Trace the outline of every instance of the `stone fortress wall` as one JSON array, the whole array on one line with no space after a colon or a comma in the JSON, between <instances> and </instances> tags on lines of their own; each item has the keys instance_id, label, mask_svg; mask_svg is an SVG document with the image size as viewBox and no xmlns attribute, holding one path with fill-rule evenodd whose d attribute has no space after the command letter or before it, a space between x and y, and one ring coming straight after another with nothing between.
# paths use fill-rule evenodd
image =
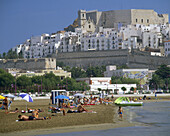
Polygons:
<instances>
[{"instance_id":1,"label":"stone fortress wall","mask_svg":"<svg viewBox=\"0 0 170 136\"><path fill-rule=\"evenodd\" d=\"M118 50L100 51L96 51L80 52L58 53L56 57L56 60L60 62L62 62L66 65L73 67L81 67L86 69L87 67L92 66L113 65L126 65L130 68L143 68L156 69L162 64L170 65L170 56L169 58L167 57L151 56L149 52L143 52L135 50L134 51L129 53L128 50L124 50L120 49L122 50Z\"/></svg>"},{"instance_id":2,"label":"stone fortress wall","mask_svg":"<svg viewBox=\"0 0 170 136\"><path fill-rule=\"evenodd\" d=\"M51 69L55 70L56 68L56 59L54 58L41 58L39 59L12 59L4 60L0 60L0 68L4 69L9 68L13 68L27 70L40 70Z\"/></svg>"},{"instance_id":3,"label":"stone fortress wall","mask_svg":"<svg viewBox=\"0 0 170 136\"><path fill-rule=\"evenodd\" d=\"M0 68L4 69L7 68L13 68L27 70L40 70L51 69L55 70L56 68L56 61L62 62L66 65L72 67L80 67L86 69L90 66L99 66L106 65L104 66L111 65L126 65L130 68L143 68L156 69L162 64L170 65L170 57L151 56L149 52L143 52L135 50L131 52L125 49L120 49L122 50L118 50L98 51L78 52L70 52L60 53L53 55L53 58L49 58L31 59L22 59L0 60Z\"/></svg>"},{"instance_id":4,"label":"stone fortress wall","mask_svg":"<svg viewBox=\"0 0 170 136\"><path fill-rule=\"evenodd\" d=\"M56 60L62 62L66 65L68 65L72 67L76 66L79 67L85 68L85 69L90 66L94 66L111 65L113 64L118 65L123 65L127 63L128 51L129 50L125 50L121 49L123 50L116 50L100 51L96 51L78 52L72 52L58 53L56 57Z\"/></svg>"}]
</instances>

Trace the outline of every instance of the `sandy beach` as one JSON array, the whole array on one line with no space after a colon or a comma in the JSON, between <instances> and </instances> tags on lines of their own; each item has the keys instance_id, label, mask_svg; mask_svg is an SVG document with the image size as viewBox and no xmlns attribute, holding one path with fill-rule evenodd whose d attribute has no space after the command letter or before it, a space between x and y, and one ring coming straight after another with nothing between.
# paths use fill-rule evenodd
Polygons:
<instances>
[{"instance_id":1,"label":"sandy beach","mask_svg":"<svg viewBox=\"0 0 170 136\"><path fill-rule=\"evenodd\" d=\"M6 136L10 135L14 136L18 135L22 136L22 135L26 136L27 135L33 135L50 134L55 133L74 132L82 131L99 130L103 130L122 127L138 126L140 124L136 122L131 122L131 120L128 115L128 111L124 109L124 116L123 120L119 119L117 112L118 107L114 105L101 105L91 106L85 107L89 110L93 110L97 112L98 113L84 113L66 114L66 116L61 115L63 114L58 114L55 116L51 116L51 114L47 112L46 111L48 108L49 100L36 100L34 104L30 103L28 103L28 107L33 108L42 108L46 110L42 114L41 112L40 116L50 116L53 118L49 120L37 121L16 122L17 117L20 113L12 114L6 114L1 109L0 114L0 121L1 119L0 125L1 123L0 134L2 136ZM12 110L17 107L20 109L24 109L25 107L25 101L15 101L13 104L13 108L11 108ZM165 99L161 98L160 99L156 99L148 100L144 101L144 102L169 101L170 99L168 98ZM133 117L133 118L136 116L134 112ZM29 113L25 113L26 116Z\"/></svg>"}]
</instances>

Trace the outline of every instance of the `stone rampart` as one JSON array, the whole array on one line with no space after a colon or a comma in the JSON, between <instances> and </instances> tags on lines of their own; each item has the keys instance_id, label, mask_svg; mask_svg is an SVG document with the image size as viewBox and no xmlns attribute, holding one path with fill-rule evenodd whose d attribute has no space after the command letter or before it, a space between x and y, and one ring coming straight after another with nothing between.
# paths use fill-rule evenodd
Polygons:
<instances>
[{"instance_id":1,"label":"stone rampart","mask_svg":"<svg viewBox=\"0 0 170 136\"><path fill-rule=\"evenodd\" d=\"M39 59L14 59L0 60L0 68L4 69L9 68L13 68L27 70L40 70L51 69L55 69L56 67L56 59L52 58L43 58Z\"/></svg>"},{"instance_id":2,"label":"stone rampart","mask_svg":"<svg viewBox=\"0 0 170 136\"><path fill-rule=\"evenodd\" d=\"M58 53L56 57L56 60L62 62L66 65L68 65L72 67L75 66L81 67L86 69L89 66L94 66L111 65L123 65L127 63L128 51L129 50L109 50L105 51L96 51L78 52Z\"/></svg>"},{"instance_id":3,"label":"stone rampart","mask_svg":"<svg viewBox=\"0 0 170 136\"><path fill-rule=\"evenodd\" d=\"M107 51L97 51L79 52L62 53L58 53L56 57L56 60L60 62L62 62L66 65L73 67L75 66L85 68L85 69L90 66L94 66L111 65L126 65L130 68L143 68L156 69L162 64L170 65L170 58L164 57L155 56L151 56L149 52L143 52L134 50L133 53L129 53L128 50L109 50Z\"/></svg>"},{"instance_id":4,"label":"stone rampart","mask_svg":"<svg viewBox=\"0 0 170 136\"><path fill-rule=\"evenodd\" d=\"M129 54L128 57L128 67L133 68L141 68L156 69L162 64L164 64L169 65L170 63L170 58L166 57L155 56L151 56L149 52L146 52L136 51L134 52Z\"/></svg>"}]
</instances>

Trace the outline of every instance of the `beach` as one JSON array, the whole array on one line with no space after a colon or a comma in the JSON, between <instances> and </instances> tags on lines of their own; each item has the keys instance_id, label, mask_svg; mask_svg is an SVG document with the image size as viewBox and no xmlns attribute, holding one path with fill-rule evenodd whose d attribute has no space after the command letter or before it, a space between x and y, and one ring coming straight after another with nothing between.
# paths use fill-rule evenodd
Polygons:
<instances>
[{"instance_id":1,"label":"beach","mask_svg":"<svg viewBox=\"0 0 170 136\"><path fill-rule=\"evenodd\" d=\"M14 135L12 136L19 135L45 135L59 133L89 131L93 131L93 130L97 131L103 130L107 130L115 128L125 127L145 126L146 124L141 122L135 121L131 121L137 116L134 111L129 114L129 110L128 108L124 108L124 116L123 120L119 119L117 112L118 107L114 105L97 105L87 106L86 108L89 110L93 110L97 112L98 113L76 113L66 114L66 116L64 116L60 113L54 116L51 116L51 114L47 112L49 104L49 100L35 100L35 102L33 103L27 103L28 108L38 108L43 109L46 111L41 113L40 112L40 116L50 116L53 118L49 120L32 121L18 122L16 122L17 118L17 116L21 113L11 114L6 114L1 109L0 114L1 126L0 131L0 135ZM17 107L20 109L24 109L25 107L26 102L24 101L14 101L11 110L15 109ZM169 100L169 98L164 99L162 98L160 99L146 100L145 103L150 103L159 101L161 102ZM25 115L29 115L28 113L24 113Z\"/></svg>"}]
</instances>

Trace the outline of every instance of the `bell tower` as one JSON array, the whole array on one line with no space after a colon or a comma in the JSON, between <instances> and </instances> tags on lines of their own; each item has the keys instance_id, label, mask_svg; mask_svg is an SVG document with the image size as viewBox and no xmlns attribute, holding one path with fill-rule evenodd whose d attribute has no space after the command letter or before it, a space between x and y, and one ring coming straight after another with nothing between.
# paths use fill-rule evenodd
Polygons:
<instances>
[{"instance_id":1,"label":"bell tower","mask_svg":"<svg viewBox=\"0 0 170 136\"><path fill-rule=\"evenodd\" d=\"M81 26L81 29L87 20L86 19L86 10L79 10L78 13L78 24L80 28Z\"/></svg>"}]
</instances>

